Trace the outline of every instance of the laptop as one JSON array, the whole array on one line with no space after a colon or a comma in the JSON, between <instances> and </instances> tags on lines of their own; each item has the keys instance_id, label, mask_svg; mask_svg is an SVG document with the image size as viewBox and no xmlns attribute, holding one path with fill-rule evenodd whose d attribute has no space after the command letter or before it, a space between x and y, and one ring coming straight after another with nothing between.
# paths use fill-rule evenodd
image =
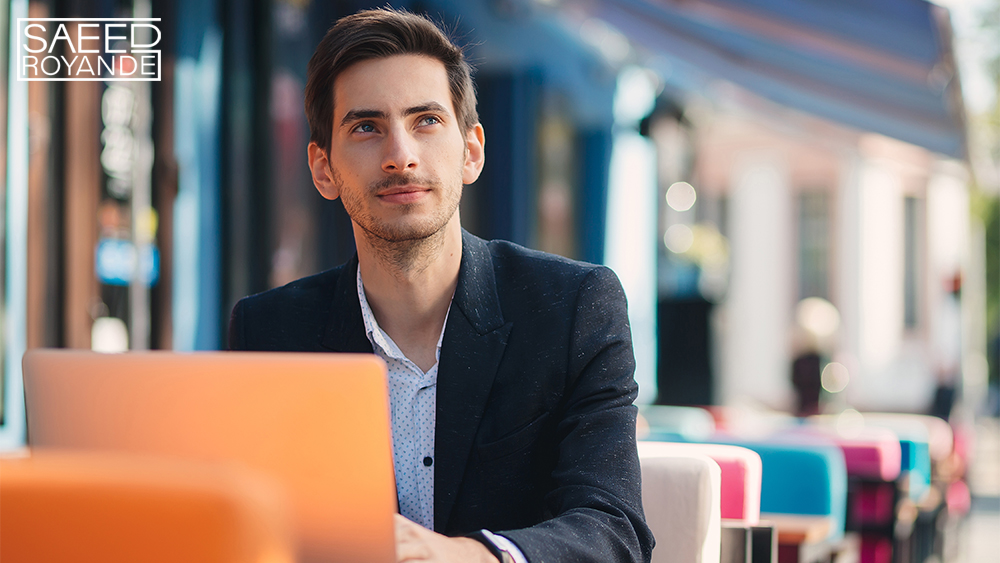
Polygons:
<instances>
[{"instance_id":1,"label":"laptop","mask_svg":"<svg viewBox=\"0 0 1000 563\"><path fill-rule=\"evenodd\" d=\"M188 353L154 352L103 354L86 351L37 349L24 354L23 369L29 446L36 448L64 448L100 450L231 462L235 461L272 478L287 491L298 536L300 561L394 562L393 516L396 506L385 364L375 356L359 354L204 352Z\"/></svg>"}]
</instances>

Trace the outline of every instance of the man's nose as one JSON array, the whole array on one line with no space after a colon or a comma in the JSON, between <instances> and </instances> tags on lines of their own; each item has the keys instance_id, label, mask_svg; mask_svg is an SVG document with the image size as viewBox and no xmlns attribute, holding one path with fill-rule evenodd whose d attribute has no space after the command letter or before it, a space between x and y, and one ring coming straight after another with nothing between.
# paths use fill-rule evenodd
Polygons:
<instances>
[{"instance_id":1,"label":"man's nose","mask_svg":"<svg viewBox=\"0 0 1000 563\"><path fill-rule=\"evenodd\" d=\"M385 172L400 172L414 170L418 165L419 161L416 149L416 140L405 131L397 130L390 133L387 140L385 154L383 160L382 167Z\"/></svg>"}]
</instances>

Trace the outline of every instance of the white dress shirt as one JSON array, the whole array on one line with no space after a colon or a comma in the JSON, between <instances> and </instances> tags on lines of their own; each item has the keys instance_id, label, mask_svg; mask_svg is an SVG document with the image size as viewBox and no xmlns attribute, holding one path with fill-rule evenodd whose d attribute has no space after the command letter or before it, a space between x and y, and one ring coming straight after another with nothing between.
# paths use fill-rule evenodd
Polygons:
<instances>
[{"instance_id":1,"label":"white dress shirt","mask_svg":"<svg viewBox=\"0 0 1000 563\"><path fill-rule=\"evenodd\" d=\"M434 529L434 445L436 418L436 394L437 376L444 331L450 311L450 305L437 343L435 364L425 373L413 362L403 354L391 338L379 326L367 301L359 267L357 277L357 290L366 333L376 355L384 360L387 364L395 477L400 514L430 530ZM506 537L483 531L497 546L511 554L516 563L528 563L522 552Z\"/></svg>"},{"instance_id":2,"label":"white dress shirt","mask_svg":"<svg viewBox=\"0 0 1000 563\"><path fill-rule=\"evenodd\" d=\"M435 363L425 374L417 365L404 355L393 341L379 326L366 299L359 269L357 279L358 294L366 333L376 355L387 363L394 466L400 514L428 529L433 529L434 469L433 464L437 374L444 329L443 325L437 344Z\"/></svg>"}]
</instances>

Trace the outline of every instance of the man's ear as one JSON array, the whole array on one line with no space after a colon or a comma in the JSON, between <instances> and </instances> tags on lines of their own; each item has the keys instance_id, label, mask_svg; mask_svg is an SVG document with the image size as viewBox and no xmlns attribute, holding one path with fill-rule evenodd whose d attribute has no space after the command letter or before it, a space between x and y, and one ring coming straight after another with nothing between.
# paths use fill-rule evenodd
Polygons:
<instances>
[{"instance_id":1,"label":"man's ear","mask_svg":"<svg viewBox=\"0 0 1000 563\"><path fill-rule=\"evenodd\" d=\"M339 196L339 183L334 180L334 174L331 168L326 152L315 142L310 142L308 146L308 159L313 181L316 188L323 197L329 200L336 200Z\"/></svg>"},{"instance_id":2,"label":"man's ear","mask_svg":"<svg viewBox=\"0 0 1000 563\"><path fill-rule=\"evenodd\" d=\"M463 169L463 184L471 184L475 182L481 174L485 160L485 154L484 150L485 142L485 136L483 126L479 123L477 123L466 132L466 142L465 161Z\"/></svg>"}]
</instances>

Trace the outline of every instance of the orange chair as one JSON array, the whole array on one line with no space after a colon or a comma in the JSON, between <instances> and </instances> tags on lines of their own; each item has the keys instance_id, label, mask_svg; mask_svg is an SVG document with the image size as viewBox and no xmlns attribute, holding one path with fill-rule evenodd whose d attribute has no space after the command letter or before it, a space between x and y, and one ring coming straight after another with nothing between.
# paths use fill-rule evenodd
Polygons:
<instances>
[{"instance_id":1,"label":"orange chair","mask_svg":"<svg viewBox=\"0 0 1000 563\"><path fill-rule=\"evenodd\" d=\"M235 466L105 454L34 451L29 457L0 459L0 559L5 563L59 563L63 562L144 563L292 563L294 551L283 496L268 481Z\"/></svg>"}]
</instances>

